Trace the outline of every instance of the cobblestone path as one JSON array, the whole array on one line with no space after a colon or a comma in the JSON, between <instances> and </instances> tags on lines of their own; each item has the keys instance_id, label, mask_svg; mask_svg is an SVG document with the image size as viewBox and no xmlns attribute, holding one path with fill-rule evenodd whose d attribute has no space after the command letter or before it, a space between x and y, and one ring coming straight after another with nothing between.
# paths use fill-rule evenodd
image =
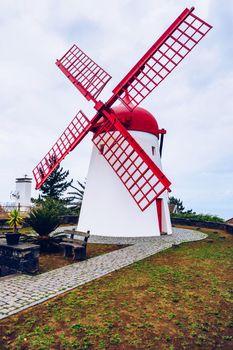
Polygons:
<instances>
[{"instance_id":1,"label":"cobblestone path","mask_svg":"<svg viewBox=\"0 0 233 350\"><path fill-rule=\"evenodd\" d=\"M90 241L97 243L132 244L131 246L83 261L54 270L49 272L34 276L24 275L18 275L6 277L0 279L0 320L17 312L40 303L60 294L93 280L101 277L111 272L118 270L135 262L150 256L168 248L174 244L178 244L183 242L194 241L203 239L207 236L200 232L190 230L174 228L174 232L171 236L167 236L143 238L136 238L102 237L92 236Z\"/></svg>"}]
</instances>

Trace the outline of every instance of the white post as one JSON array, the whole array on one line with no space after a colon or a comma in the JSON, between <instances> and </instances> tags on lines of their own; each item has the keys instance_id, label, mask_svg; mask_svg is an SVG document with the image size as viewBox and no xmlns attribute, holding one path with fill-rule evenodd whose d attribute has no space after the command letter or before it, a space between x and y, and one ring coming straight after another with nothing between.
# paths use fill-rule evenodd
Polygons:
<instances>
[{"instance_id":1,"label":"white post","mask_svg":"<svg viewBox=\"0 0 233 350\"><path fill-rule=\"evenodd\" d=\"M16 205L19 206L21 211L27 211L31 205L31 190L32 178L27 177L27 175L23 176L25 177L20 178L16 178L16 193L18 194L18 198L16 198Z\"/></svg>"}]
</instances>

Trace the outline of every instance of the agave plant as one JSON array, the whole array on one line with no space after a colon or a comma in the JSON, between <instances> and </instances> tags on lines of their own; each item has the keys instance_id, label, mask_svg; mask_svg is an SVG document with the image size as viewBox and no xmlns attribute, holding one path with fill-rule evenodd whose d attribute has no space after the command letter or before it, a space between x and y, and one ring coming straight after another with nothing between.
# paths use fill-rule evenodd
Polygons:
<instances>
[{"instance_id":1,"label":"agave plant","mask_svg":"<svg viewBox=\"0 0 233 350\"><path fill-rule=\"evenodd\" d=\"M8 219L6 223L11 227L13 227L13 229L14 233L18 231L18 226L20 226L23 222L24 220L20 214L20 209L14 209L8 213Z\"/></svg>"},{"instance_id":2,"label":"agave plant","mask_svg":"<svg viewBox=\"0 0 233 350\"><path fill-rule=\"evenodd\" d=\"M62 239L61 235L53 231L58 227L61 222L61 216L63 209L64 205L60 201L49 198L45 199L47 200L42 200L40 204L37 204L31 211L29 215L28 222L29 224L36 233L37 234L33 237L34 242L40 244L41 248L41 251L46 251L51 249Z\"/></svg>"}]
</instances>

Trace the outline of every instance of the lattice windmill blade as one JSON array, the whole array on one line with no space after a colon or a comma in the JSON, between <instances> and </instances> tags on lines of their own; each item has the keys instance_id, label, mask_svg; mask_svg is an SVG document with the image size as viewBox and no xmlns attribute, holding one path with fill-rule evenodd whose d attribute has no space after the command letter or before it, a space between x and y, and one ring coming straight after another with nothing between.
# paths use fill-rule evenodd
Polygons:
<instances>
[{"instance_id":1,"label":"lattice windmill blade","mask_svg":"<svg viewBox=\"0 0 233 350\"><path fill-rule=\"evenodd\" d=\"M103 156L120 179L126 188L141 210L143 211L162 194L165 190L169 190L170 182L160 169L156 165L124 127L118 120L115 120L113 116L109 115L109 119L106 119L93 138L93 142Z\"/></svg>"},{"instance_id":2,"label":"lattice windmill blade","mask_svg":"<svg viewBox=\"0 0 233 350\"><path fill-rule=\"evenodd\" d=\"M87 100L93 100L96 104L96 99L107 83L111 78L109 74L97 64L89 57L79 48L74 44L66 53L61 59L56 61L56 64L61 70L81 93L85 96Z\"/></svg>"},{"instance_id":3,"label":"lattice windmill blade","mask_svg":"<svg viewBox=\"0 0 233 350\"><path fill-rule=\"evenodd\" d=\"M138 62L113 90L114 97L110 99L107 105L111 106L116 100L118 98L124 103L129 110L133 110L135 108L159 85L188 54L208 32L213 27L193 14L194 6L190 9L185 9L181 14ZM129 98L127 103L124 98L127 93Z\"/></svg>"},{"instance_id":4,"label":"lattice windmill blade","mask_svg":"<svg viewBox=\"0 0 233 350\"><path fill-rule=\"evenodd\" d=\"M63 159L64 159L66 155L76 147L86 135L91 128L92 124L82 111L79 111L71 122L65 130L51 149L33 170L33 174L36 182L36 189L39 189L40 187Z\"/></svg>"}]
</instances>

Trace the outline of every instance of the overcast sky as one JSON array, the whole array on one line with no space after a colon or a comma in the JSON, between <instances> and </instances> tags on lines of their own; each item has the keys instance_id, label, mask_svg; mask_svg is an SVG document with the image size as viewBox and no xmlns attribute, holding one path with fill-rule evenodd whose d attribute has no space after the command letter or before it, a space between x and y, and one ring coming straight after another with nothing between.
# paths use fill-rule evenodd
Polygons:
<instances>
[{"instance_id":1,"label":"overcast sky","mask_svg":"<svg viewBox=\"0 0 233 350\"><path fill-rule=\"evenodd\" d=\"M0 137L0 161L1 167L0 202L10 201L9 194L15 187L15 178L27 174L31 176L32 169L42 158L78 111L82 109L88 117L92 118L94 111L92 103L85 100L54 64L55 60L60 57L75 43L110 74L114 77L109 83L100 97L104 101L109 97L113 88L119 81L180 13L187 7L196 6L195 13L214 27L200 43L163 83L143 102L143 106L155 115L160 127L167 129L163 157L163 170L172 183L172 195L182 199L186 209L192 209L198 212L216 214L226 218L233 217L233 66L232 62L233 46L233 1L205 0L188 1L165 0L42 0L38 1L24 0L0 0L0 50L1 54L0 75L0 116L1 120ZM89 159L92 146L90 135L62 163L63 167L70 170L71 178L82 181L87 174Z\"/></svg>"}]
</instances>

